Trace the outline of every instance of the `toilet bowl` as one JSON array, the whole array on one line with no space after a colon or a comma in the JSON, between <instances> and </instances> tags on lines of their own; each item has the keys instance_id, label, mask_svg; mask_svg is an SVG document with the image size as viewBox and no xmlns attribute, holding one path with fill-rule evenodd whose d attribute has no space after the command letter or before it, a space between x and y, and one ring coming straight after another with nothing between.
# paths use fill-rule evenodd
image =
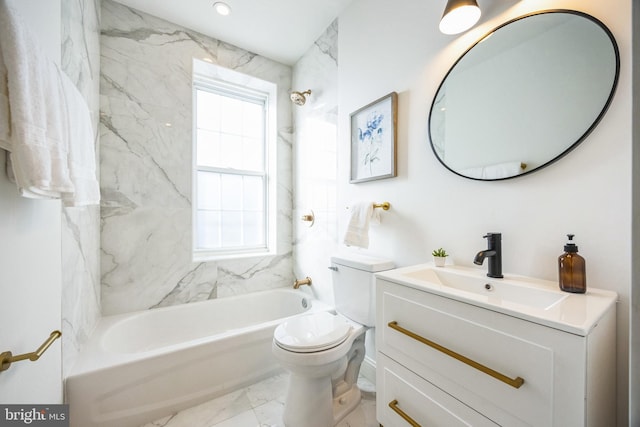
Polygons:
<instances>
[{"instance_id":1,"label":"toilet bowl","mask_svg":"<svg viewBox=\"0 0 640 427\"><path fill-rule=\"evenodd\" d=\"M365 357L365 332L374 325L375 311L374 272L393 268L393 262L365 257L332 257L332 275L337 314L323 312L295 317L279 325L274 332L272 348L275 357L290 375L283 416L285 427L333 427L349 414L360 402L361 394L357 381L361 365Z\"/></svg>"},{"instance_id":2,"label":"toilet bowl","mask_svg":"<svg viewBox=\"0 0 640 427\"><path fill-rule=\"evenodd\" d=\"M285 408L283 420L286 426L326 427L335 425L359 404L361 395L357 383L359 368L365 354L364 335L368 328L351 321L344 316L321 312L296 318L277 327L274 333L273 352L283 368L290 373L289 387L285 402Z\"/></svg>"}]
</instances>

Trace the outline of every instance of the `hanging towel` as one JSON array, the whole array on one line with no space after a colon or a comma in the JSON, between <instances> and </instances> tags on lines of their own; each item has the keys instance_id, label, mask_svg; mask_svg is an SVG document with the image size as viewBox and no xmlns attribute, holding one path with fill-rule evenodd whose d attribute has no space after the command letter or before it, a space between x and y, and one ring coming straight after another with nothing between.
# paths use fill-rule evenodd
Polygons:
<instances>
[{"instance_id":1,"label":"hanging towel","mask_svg":"<svg viewBox=\"0 0 640 427\"><path fill-rule=\"evenodd\" d=\"M21 191L35 197L60 197L61 192L72 192L73 188L68 174L66 141L68 134L64 116L63 96L62 87L55 64L48 60L41 48L33 42L33 38L14 10L8 6L6 0L0 0L0 52L3 64L1 79L6 79L5 95L8 100L8 119L1 120L4 127L9 122L8 133L6 128L0 146L11 153L11 161L16 182Z\"/></svg>"},{"instance_id":2,"label":"hanging towel","mask_svg":"<svg viewBox=\"0 0 640 427\"><path fill-rule=\"evenodd\" d=\"M369 245L369 228L370 224L379 224L380 222L379 212L375 211L373 202L359 202L350 207L350 218L344 238L344 244L348 246L355 246L367 249Z\"/></svg>"},{"instance_id":3,"label":"hanging towel","mask_svg":"<svg viewBox=\"0 0 640 427\"><path fill-rule=\"evenodd\" d=\"M64 73L49 59L20 19L15 10L9 7L6 0L0 0L0 83L0 147L8 151L7 161L8 173L15 181L21 194L26 197L43 198L61 198L67 206L97 203L95 194L97 187L93 134L86 104L82 107L76 98L79 94ZM87 181L90 170L94 170L93 183Z\"/></svg>"},{"instance_id":4,"label":"hanging towel","mask_svg":"<svg viewBox=\"0 0 640 427\"><path fill-rule=\"evenodd\" d=\"M73 193L63 193L62 198L65 206L79 206L99 204L100 200L99 184L96 177L96 165L93 130L89 110L84 98L67 75L61 72L60 76L62 83L64 96L67 112L69 134L68 147L68 162L69 175L74 188Z\"/></svg>"}]
</instances>

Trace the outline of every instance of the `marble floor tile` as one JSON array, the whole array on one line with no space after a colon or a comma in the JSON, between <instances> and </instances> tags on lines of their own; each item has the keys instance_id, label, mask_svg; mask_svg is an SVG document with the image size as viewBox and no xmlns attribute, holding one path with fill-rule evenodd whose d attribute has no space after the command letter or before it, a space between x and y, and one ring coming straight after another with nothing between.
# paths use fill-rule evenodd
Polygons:
<instances>
[{"instance_id":1,"label":"marble floor tile","mask_svg":"<svg viewBox=\"0 0 640 427\"><path fill-rule=\"evenodd\" d=\"M140 427L284 427L282 416L288 379L288 374L280 374L244 388L180 412L149 423ZM375 395L372 391L374 386L361 377L359 383L364 391L361 403L358 407L337 425L337 427L379 427L376 417Z\"/></svg>"},{"instance_id":2,"label":"marble floor tile","mask_svg":"<svg viewBox=\"0 0 640 427\"><path fill-rule=\"evenodd\" d=\"M263 426L258 421L254 412L252 411L245 411L231 418L216 424L210 424L211 427L250 427Z\"/></svg>"}]
</instances>

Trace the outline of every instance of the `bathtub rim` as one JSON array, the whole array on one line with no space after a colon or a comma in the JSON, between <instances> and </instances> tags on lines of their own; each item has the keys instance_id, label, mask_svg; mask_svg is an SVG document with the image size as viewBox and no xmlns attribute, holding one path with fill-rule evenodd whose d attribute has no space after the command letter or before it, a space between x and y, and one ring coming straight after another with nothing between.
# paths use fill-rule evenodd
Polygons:
<instances>
[{"instance_id":1,"label":"bathtub rim","mask_svg":"<svg viewBox=\"0 0 640 427\"><path fill-rule=\"evenodd\" d=\"M134 363L141 359L156 358L191 347L200 347L220 339L272 327L287 319L298 315L323 311L335 312L335 308L331 305L327 304L306 292L283 287L249 293L157 308L151 310L172 311L187 308L184 306L222 303L223 301L253 298L259 298L260 294L275 292L283 292L299 294L301 298L309 298L312 307L303 312L265 322L234 329L216 334L145 351L129 353L108 351L102 346L102 339L107 331L121 321L146 313L150 310L139 310L132 312L101 317L90 336L90 337L81 350L74 365L65 379L76 376L80 376L91 372L108 369L118 365Z\"/></svg>"}]
</instances>

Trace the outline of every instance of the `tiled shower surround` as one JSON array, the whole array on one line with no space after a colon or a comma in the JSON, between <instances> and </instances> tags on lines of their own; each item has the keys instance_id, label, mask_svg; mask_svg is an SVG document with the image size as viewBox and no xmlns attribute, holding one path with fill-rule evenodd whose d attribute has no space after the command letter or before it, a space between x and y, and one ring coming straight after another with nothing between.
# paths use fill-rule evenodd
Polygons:
<instances>
[{"instance_id":1,"label":"tiled shower surround","mask_svg":"<svg viewBox=\"0 0 640 427\"><path fill-rule=\"evenodd\" d=\"M100 178L102 195L101 218L101 255L102 313L106 315L190 302L290 285L293 281L292 252L292 190L291 163L292 139L291 104L287 97L291 86L292 68L108 0L103 0L101 21L100 142ZM216 262L192 262L191 250L192 160L192 58L207 61L278 84L278 255Z\"/></svg>"},{"instance_id":2,"label":"tiled shower surround","mask_svg":"<svg viewBox=\"0 0 640 427\"><path fill-rule=\"evenodd\" d=\"M338 239L336 197L337 185L338 67L338 21L335 20L296 63L293 69L293 86L296 91L313 90L304 107L295 106L294 181L294 271L297 277L311 276L314 281L314 291L319 298L329 302L333 301L330 271L327 267L331 256L339 250ZM315 215L315 222L311 228L308 222L299 221L303 214L307 214L312 210Z\"/></svg>"},{"instance_id":3,"label":"tiled shower surround","mask_svg":"<svg viewBox=\"0 0 640 427\"><path fill-rule=\"evenodd\" d=\"M63 374L67 374L83 344L88 338L100 316L100 210L99 206L88 206L84 207L62 207L62 252L62 306ZM100 44L99 36L100 10L100 0L61 0L61 7L62 69L82 94L89 108L95 136L96 155L98 155L99 143L98 130L99 110Z\"/></svg>"}]
</instances>

